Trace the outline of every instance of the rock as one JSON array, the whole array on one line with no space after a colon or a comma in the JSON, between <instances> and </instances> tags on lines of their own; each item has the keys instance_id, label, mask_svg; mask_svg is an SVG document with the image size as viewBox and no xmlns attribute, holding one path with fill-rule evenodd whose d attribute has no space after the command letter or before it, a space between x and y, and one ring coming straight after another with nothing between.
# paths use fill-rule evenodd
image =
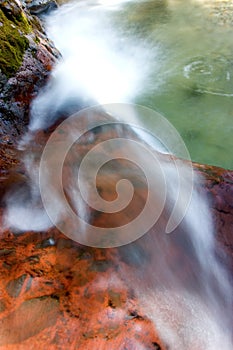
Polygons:
<instances>
[{"instance_id":1,"label":"rock","mask_svg":"<svg viewBox=\"0 0 233 350\"><path fill-rule=\"evenodd\" d=\"M2 24L1 31L0 41L1 49L0 64L1 72L8 78L14 74L19 68L23 60L23 56L25 52L29 46L29 41L27 37L30 31L30 26L28 21L21 7L15 1L9 2L0 3L0 20Z\"/></svg>"},{"instance_id":2,"label":"rock","mask_svg":"<svg viewBox=\"0 0 233 350\"><path fill-rule=\"evenodd\" d=\"M14 249L1 249L0 252L0 256L5 256L13 253L14 251Z\"/></svg>"},{"instance_id":3,"label":"rock","mask_svg":"<svg viewBox=\"0 0 233 350\"><path fill-rule=\"evenodd\" d=\"M14 298L18 297L20 293L25 280L27 276L26 274L23 275L14 280L9 281L6 287L6 290L9 295Z\"/></svg>"},{"instance_id":4,"label":"rock","mask_svg":"<svg viewBox=\"0 0 233 350\"><path fill-rule=\"evenodd\" d=\"M8 306L3 307L0 316L0 350L11 344L27 349L57 348L64 349L75 347L84 350L93 348L122 349L128 348L132 349L136 346L148 349L165 349L159 339L154 326L139 303L130 284L120 278L117 272L120 262L117 251L86 248L68 239L54 229L49 233L39 234L26 233L18 236L8 237L7 231L2 237L0 245L6 249L13 245L16 249L15 253L0 256L0 287L2 298L1 303ZM41 243L49 240L52 234L58 245L49 247L46 244L44 250L39 247ZM96 269L96 266L104 266L104 269Z\"/></svg>"},{"instance_id":5,"label":"rock","mask_svg":"<svg viewBox=\"0 0 233 350\"><path fill-rule=\"evenodd\" d=\"M35 247L37 248L46 248L52 246L54 246L56 243L53 238L49 238L45 240L41 242L40 242L38 246Z\"/></svg>"},{"instance_id":6,"label":"rock","mask_svg":"<svg viewBox=\"0 0 233 350\"><path fill-rule=\"evenodd\" d=\"M52 67L59 56L58 52L54 47L51 41L47 38L40 21L36 17L31 15L25 7L18 1L0 1L0 18L1 26L0 43L1 47L0 56L0 85L1 89L0 98L0 146L6 143L15 145L21 134L26 130L29 118L29 106L31 101L36 95L41 87L45 85L50 74Z\"/></svg>"},{"instance_id":7,"label":"rock","mask_svg":"<svg viewBox=\"0 0 233 350\"><path fill-rule=\"evenodd\" d=\"M58 305L57 301L49 297L42 298L35 298L31 300L27 300L22 303L17 309L13 311L5 317L1 319L0 338L0 348L4 348L6 346L10 344L14 344L14 348L16 348L17 344L21 343L48 328L56 324L57 318L59 314ZM32 349L29 339L26 349ZM42 317L38 317L39 314ZM12 328L14 330L12 333Z\"/></svg>"},{"instance_id":8,"label":"rock","mask_svg":"<svg viewBox=\"0 0 233 350\"><path fill-rule=\"evenodd\" d=\"M31 14L39 16L46 14L56 9L58 6L57 2L54 0L28 0L27 2L26 0L26 5Z\"/></svg>"},{"instance_id":9,"label":"rock","mask_svg":"<svg viewBox=\"0 0 233 350\"><path fill-rule=\"evenodd\" d=\"M225 252L227 255L233 272L233 171L228 170L217 167L214 167L206 165L195 164L195 167L198 172L202 174L203 180L201 191L208 199L212 213L212 216L214 221L214 225L216 232L216 237L221 246L223 246Z\"/></svg>"},{"instance_id":10,"label":"rock","mask_svg":"<svg viewBox=\"0 0 233 350\"><path fill-rule=\"evenodd\" d=\"M5 229L1 236L0 249L0 291L2 297L1 301L4 306L0 315L0 349L17 346L28 349L57 348L61 349L73 348L88 350L93 348L120 349L127 349L141 348L166 350L153 323L142 306L131 283L118 273L118 269L134 269L127 260L122 259L122 253L116 249L103 250L85 247L67 238L56 229L52 228L46 232L40 233L25 232L17 234ZM13 168L10 173L7 168L1 184L3 191L5 187L22 186L22 179L20 175L18 165L15 165L16 174ZM42 144L50 137L48 131L44 131L34 139ZM83 144L84 151L90 148L91 144L84 137ZM144 262L148 262L149 258L145 257ZM2 212L0 210L0 222ZM14 328L14 332L9 331Z\"/></svg>"},{"instance_id":11,"label":"rock","mask_svg":"<svg viewBox=\"0 0 233 350\"><path fill-rule=\"evenodd\" d=\"M7 18L12 19L15 21L19 20L20 22L22 18L22 7L20 2L16 0L8 1L4 1L4 0L0 2L0 7L3 12L6 16ZM4 25L4 22L3 23Z\"/></svg>"},{"instance_id":12,"label":"rock","mask_svg":"<svg viewBox=\"0 0 233 350\"><path fill-rule=\"evenodd\" d=\"M159 273L156 263L161 259L160 246L156 247L151 244L153 236L159 234L154 229L140 240L123 247L111 249L97 249L83 246L67 238L54 227L44 232L22 232L18 234L6 229L2 234L0 244L0 285L2 310L0 314L0 349L19 347L27 349L60 348L58 349L76 348L83 350L95 348L112 349L135 349L140 348L165 350L167 345L162 342L155 326L156 320L152 321L147 309L143 306L137 292L138 284L134 282L143 274L143 282L147 288L151 288L150 276L156 273L158 278L167 282L162 269ZM193 164L195 172L201 175L202 181L197 188L209 202L215 222L217 240L230 260L227 269L233 271L233 238L232 234L233 214L233 172L215 167L197 164ZM169 265L184 285L190 288L193 265L189 261L192 251L185 251L188 247L182 244L182 232L178 232L178 241L173 234L169 238L173 243L167 257ZM96 143L114 135L110 130L101 128L101 134L94 132L91 145L87 134L82 138L74 151L82 158L91 148ZM111 180L103 176L98 184L102 195L113 196ZM16 164L10 175L6 170L2 185L3 189L6 182L11 185L10 176L21 186L22 178L16 173L14 178L12 172L19 171ZM50 135L48 131L40 131L34 140L38 148L45 143ZM94 225L107 224L105 216L101 214L91 218ZM36 323L28 322L29 308L32 312L30 319ZM170 156L164 155L164 160L170 162ZM63 135L58 134L58 143ZM9 332L11 327L16 332ZM2 204L1 214L5 208ZM223 256L218 257L224 261ZM136 276L134 281L131 276Z\"/></svg>"}]
</instances>

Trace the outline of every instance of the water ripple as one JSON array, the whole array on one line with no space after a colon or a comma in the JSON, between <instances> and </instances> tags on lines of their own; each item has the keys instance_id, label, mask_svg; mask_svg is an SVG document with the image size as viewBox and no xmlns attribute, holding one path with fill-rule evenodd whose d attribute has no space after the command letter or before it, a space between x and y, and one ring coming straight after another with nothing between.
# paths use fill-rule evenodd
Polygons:
<instances>
[{"instance_id":1,"label":"water ripple","mask_svg":"<svg viewBox=\"0 0 233 350\"><path fill-rule=\"evenodd\" d=\"M221 56L208 56L202 57L201 56L192 58L184 67L183 70L183 74L185 78L191 82L192 89L197 92L221 96L229 97L233 97L233 60L227 57Z\"/></svg>"}]
</instances>

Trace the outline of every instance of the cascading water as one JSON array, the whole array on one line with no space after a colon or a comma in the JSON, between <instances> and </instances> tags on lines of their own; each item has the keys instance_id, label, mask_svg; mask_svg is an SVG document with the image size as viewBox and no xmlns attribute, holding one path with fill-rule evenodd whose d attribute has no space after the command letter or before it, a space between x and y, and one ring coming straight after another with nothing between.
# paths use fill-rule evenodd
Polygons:
<instances>
[{"instance_id":1,"label":"cascading water","mask_svg":"<svg viewBox=\"0 0 233 350\"><path fill-rule=\"evenodd\" d=\"M232 305L231 286L227 274L216 257L216 249L214 241L214 231L207 203L196 190L198 178L194 176L194 187L191 200L182 223L170 234L166 234L166 226L172 208L180 195L177 212L183 211L189 201L190 183L192 179L188 166L181 162L174 163L161 160L168 196L165 209L158 221L145 236L130 244L117 248L122 257L118 273L130 283L135 286L135 290L147 314L153 321L167 349L178 350L214 350L220 348L227 350L232 349L231 329L232 325ZM52 224L43 209L37 209L39 200L37 155L33 153L28 156L26 151L33 140L33 136L36 131L47 128L52 125L61 117L68 116L79 109L94 104L131 102L142 88L144 77L149 74L146 63L148 59L156 58L142 42L137 43L129 41L117 34L111 27L111 21L105 18L120 7L124 1L107 6L105 2L73 2L62 7L48 19L48 33L62 54L62 58L56 66L51 81L32 103L29 132L22 141L20 147L25 150L25 163L30 181L28 187L9 197L6 218L7 226L12 226L20 230L40 230L49 228ZM78 214L89 219L86 207L80 199L81 192L77 191L75 181L69 180L66 190L73 206ZM57 224L64 210L59 198L52 203L52 222ZM123 115L117 115L121 122L141 125L133 108L125 114L130 115L129 120ZM154 188L160 182L158 169L150 165L149 175L154 178ZM93 190L84 179L82 183L87 198L91 195ZM127 160L134 152L129 147L123 151ZM142 150L137 153L138 162L147 157ZM47 181L44 186L52 193L54 184ZM59 147L51 156L53 165L59 153ZM105 105L101 111L105 116L109 109L109 105ZM130 263L131 269L123 269L126 260ZM130 167L126 169L131 174L138 171ZM85 237L85 226L80 226L79 229ZM95 135L91 134L89 139L90 143L95 141ZM160 188L153 191L160 198ZM117 169L119 177L125 172ZM121 129L115 129L115 133L121 134ZM114 167L110 167L110 174L114 173ZM156 211L156 201L151 211ZM60 128L58 134L67 130ZM90 122L93 122L93 115L90 115ZM155 145L150 142L150 150ZM148 165L149 158L143 163ZM72 128L67 129L72 134ZM36 170L32 173L33 165ZM88 111L84 116L88 118ZM103 148L107 152L110 148ZM140 134L146 136L146 132Z\"/></svg>"}]
</instances>

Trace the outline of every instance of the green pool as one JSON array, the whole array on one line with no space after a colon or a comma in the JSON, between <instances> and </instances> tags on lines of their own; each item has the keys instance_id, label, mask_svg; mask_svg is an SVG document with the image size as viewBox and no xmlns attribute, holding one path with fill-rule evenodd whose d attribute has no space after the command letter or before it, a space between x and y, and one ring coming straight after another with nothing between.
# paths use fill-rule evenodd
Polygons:
<instances>
[{"instance_id":1,"label":"green pool","mask_svg":"<svg viewBox=\"0 0 233 350\"><path fill-rule=\"evenodd\" d=\"M152 108L162 113L179 131L185 142L193 160L198 162L211 164L233 169L233 155L232 151L233 145L233 1L193 1L189 0L173 1L154 1L132 1L127 3L112 15L114 24L123 36L131 37L150 48L151 53L147 63L149 67L149 73L144 82L143 91L135 98L135 102ZM149 128L153 129L153 123L150 123ZM147 120L143 121L147 126Z\"/></svg>"},{"instance_id":2,"label":"green pool","mask_svg":"<svg viewBox=\"0 0 233 350\"><path fill-rule=\"evenodd\" d=\"M80 86L85 86L89 92L95 92L92 97L100 96L99 102L133 102L149 107L163 114L178 130L185 142L190 153L192 160L233 169L232 139L233 131L233 1L201 0L107 0L77 1L67 3L67 9L61 10L55 21L49 34L66 59L67 65L65 76L71 75L65 82L74 84L74 73L76 80L80 80ZM145 118L142 122L144 126L152 131L156 126ZM133 92L128 99L120 99L128 93L128 86ZM72 57L73 66L67 61Z\"/></svg>"}]
</instances>

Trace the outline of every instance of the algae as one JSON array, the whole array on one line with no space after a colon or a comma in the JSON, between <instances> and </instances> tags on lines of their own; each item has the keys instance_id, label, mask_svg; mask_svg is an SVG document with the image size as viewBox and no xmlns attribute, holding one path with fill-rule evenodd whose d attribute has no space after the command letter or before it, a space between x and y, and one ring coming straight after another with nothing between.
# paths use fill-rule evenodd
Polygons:
<instances>
[{"instance_id":1,"label":"algae","mask_svg":"<svg viewBox=\"0 0 233 350\"><path fill-rule=\"evenodd\" d=\"M0 8L0 69L8 78L15 74L17 70L18 70L22 63L24 54L29 45L29 41L26 35L30 32L31 28L24 13L22 11L17 17L13 15L10 19Z\"/></svg>"}]
</instances>

